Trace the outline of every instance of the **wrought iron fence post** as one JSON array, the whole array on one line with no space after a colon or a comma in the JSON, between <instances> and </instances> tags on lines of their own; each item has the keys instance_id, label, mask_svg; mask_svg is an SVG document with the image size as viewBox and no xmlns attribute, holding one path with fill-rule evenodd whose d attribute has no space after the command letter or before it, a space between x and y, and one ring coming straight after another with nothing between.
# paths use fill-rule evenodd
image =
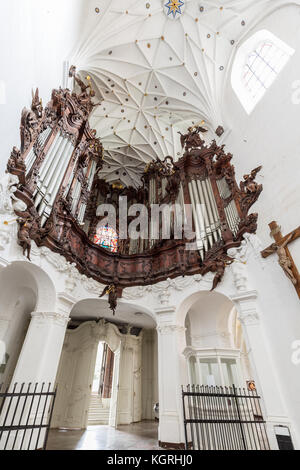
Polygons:
<instances>
[{"instance_id":1,"label":"wrought iron fence post","mask_svg":"<svg viewBox=\"0 0 300 470\"><path fill-rule=\"evenodd\" d=\"M182 388L182 394L183 412L184 421L185 439L185 449L188 450L188 444L187 427L186 417L185 402L185 393L183 385Z\"/></svg>"},{"instance_id":2,"label":"wrought iron fence post","mask_svg":"<svg viewBox=\"0 0 300 470\"><path fill-rule=\"evenodd\" d=\"M235 386L236 385L233 385L233 389L236 406L237 410L240 427L242 440L243 444L245 450L247 450L247 446L246 443L245 438L242 421L239 404L238 401L237 390Z\"/></svg>"},{"instance_id":3,"label":"wrought iron fence post","mask_svg":"<svg viewBox=\"0 0 300 470\"><path fill-rule=\"evenodd\" d=\"M187 450L189 446L188 426L190 426L190 431L193 450L243 450L252 449L254 444L256 450L264 448L266 450L270 448L266 431L266 424L261 413L257 417L253 412L253 406L260 408L259 401L261 397L256 394L247 394L245 389L238 389L234 385L230 388L187 385L186 389L182 386L182 398L186 445Z\"/></svg>"},{"instance_id":4,"label":"wrought iron fence post","mask_svg":"<svg viewBox=\"0 0 300 470\"><path fill-rule=\"evenodd\" d=\"M50 383L48 389L44 391L44 384L42 384L41 391L39 391L37 382L31 391L31 382L26 389L25 384L21 384L20 391L17 390L18 384L8 388L2 392L2 387L0 387L0 400L2 401L0 407L0 438L1 448L12 450L26 450L37 449L41 439L42 442L41 447L44 451L46 448L56 395L56 390L50 393L51 387Z\"/></svg>"}]
</instances>

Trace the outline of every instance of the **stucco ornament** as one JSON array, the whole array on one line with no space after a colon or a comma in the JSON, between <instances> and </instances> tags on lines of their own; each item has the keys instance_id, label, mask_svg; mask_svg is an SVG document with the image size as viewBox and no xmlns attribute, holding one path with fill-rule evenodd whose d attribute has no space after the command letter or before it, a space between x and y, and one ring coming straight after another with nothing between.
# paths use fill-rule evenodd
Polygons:
<instances>
[{"instance_id":1,"label":"stucco ornament","mask_svg":"<svg viewBox=\"0 0 300 470\"><path fill-rule=\"evenodd\" d=\"M233 275L235 286L238 292L244 292L249 290L249 282L247 264L247 250L248 246L246 241L244 241L241 246L237 248L233 248L228 250L228 255L235 260L231 265L231 270Z\"/></svg>"},{"instance_id":2,"label":"stucco ornament","mask_svg":"<svg viewBox=\"0 0 300 470\"><path fill-rule=\"evenodd\" d=\"M75 263L69 264L71 263L67 263L67 267L66 272L67 276L65 280L65 288L66 292L71 293L75 290L78 281L80 281L81 277L81 276L76 267Z\"/></svg>"},{"instance_id":3,"label":"stucco ornament","mask_svg":"<svg viewBox=\"0 0 300 470\"><path fill-rule=\"evenodd\" d=\"M256 234L245 233L244 236L244 238L248 246L251 247L253 253L256 259L258 259L263 265L261 254L262 249L263 251L263 247L261 242L259 238Z\"/></svg>"},{"instance_id":4,"label":"stucco ornament","mask_svg":"<svg viewBox=\"0 0 300 470\"><path fill-rule=\"evenodd\" d=\"M14 212L16 210L22 212L26 210L26 204L15 196L19 183L19 179L18 177L7 172L0 180L0 251L4 250L6 245L10 242L12 234L12 228L13 224L16 220Z\"/></svg>"},{"instance_id":5,"label":"stucco ornament","mask_svg":"<svg viewBox=\"0 0 300 470\"><path fill-rule=\"evenodd\" d=\"M130 288L124 289L123 294L123 298L127 300L136 300L142 298L148 294L152 294L157 297L162 304L166 304L167 298L169 298L172 292L181 292L189 287L194 284L199 284L203 280L203 276L199 274L189 277L179 277L175 279L171 279L169 278L165 281L159 283L152 286L141 286Z\"/></svg>"},{"instance_id":6,"label":"stucco ornament","mask_svg":"<svg viewBox=\"0 0 300 470\"><path fill-rule=\"evenodd\" d=\"M10 174L7 171L0 181L0 214L14 214L14 211L24 212L27 208L26 204L15 196L19 184L19 180L18 176Z\"/></svg>"}]
</instances>

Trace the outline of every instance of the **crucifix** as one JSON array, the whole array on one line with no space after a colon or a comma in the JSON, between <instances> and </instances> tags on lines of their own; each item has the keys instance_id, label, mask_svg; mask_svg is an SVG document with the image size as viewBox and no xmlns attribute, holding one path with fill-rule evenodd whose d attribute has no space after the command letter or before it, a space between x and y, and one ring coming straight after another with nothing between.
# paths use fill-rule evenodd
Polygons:
<instances>
[{"instance_id":1,"label":"crucifix","mask_svg":"<svg viewBox=\"0 0 300 470\"><path fill-rule=\"evenodd\" d=\"M289 244L299 238L300 238L300 227L285 236L282 236L281 229L276 222L271 222L269 226L271 230L270 235L274 238L275 242L271 245L261 252L262 257L266 258L275 253L277 253L278 257L278 261L287 276L293 284L297 292L299 299L300 297L300 276L297 268L294 262L291 254L288 247Z\"/></svg>"}]
</instances>

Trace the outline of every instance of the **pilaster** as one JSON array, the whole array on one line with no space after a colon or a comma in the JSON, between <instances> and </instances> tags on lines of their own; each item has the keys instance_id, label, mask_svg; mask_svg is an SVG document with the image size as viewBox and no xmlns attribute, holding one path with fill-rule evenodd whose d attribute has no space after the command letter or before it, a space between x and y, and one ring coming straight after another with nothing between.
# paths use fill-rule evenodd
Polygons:
<instances>
[{"instance_id":1,"label":"pilaster","mask_svg":"<svg viewBox=\"0 0 300 470\"><path fill-rule=\"evenodd\" d=\"M39 383L46 382L54 385L59 362L67 326L69 319L69 315L65 312L33 312L31 316L31 320L25 340L18 361L13 378L12 383Z\"/></svg>"},{"instance_id":2,"label":"pilaster","mask_svg":"<svg viewBox=\"0 0 300 470\"><path fill-rule=\"evenodd\" d=\"M185 328L175 323L175 307L163 307L156 310L158 322L157 330L158 336L158 358L159 380L159 414L160 418L159 425L159 439L161 447L169 443L182 448L184 441L184 435L181 398L180 360L180 349L181 339L185 332Z\"/></svg>"},{"instance_id":3,"label":"pilaster","mask_svg":"<svg viewBox=\"0 0 300 470\"><path fill-rule=\"evenodd\" d=\"M255 378L258 390L262 395L265 415L270 443L272 449L277 449L278 447L274 430L275 425L289 424L283 398L280 389L279 381L276 372L276 366L269 348L268 341L261 319L261 315L258 304L257 292L253 290L254 291L244 292L231 298L235 304L238 312L238 317L241 322L250 360L256 376Z\"/></svg>"}]
</instances>

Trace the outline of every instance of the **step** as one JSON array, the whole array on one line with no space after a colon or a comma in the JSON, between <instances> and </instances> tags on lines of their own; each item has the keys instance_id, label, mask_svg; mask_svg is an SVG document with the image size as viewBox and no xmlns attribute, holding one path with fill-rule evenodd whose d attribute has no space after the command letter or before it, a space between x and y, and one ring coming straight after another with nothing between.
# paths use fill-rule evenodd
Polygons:
<instances>
[{"instance_id":1,"label":"step","mask_svg":"<svg viewBox=\"0 0 300 470\"><path fill-rule=\"evenodd\" d=\"M108 410L104 412L99 411L91 412L88 413L89 416L104 416L109 415L109 410Z\"/></svg>"},{"instance_id":2,"label":"step","mask_svg":"<svg viewBox=\"0 0 300 470\"><path fill-rule=\"evenodd\" d=\"M107 425L109 422L109 415L110 411L109 408L105 407L104 406L101 398L97 395L92 395L91 397L89 410L88 415L88 425Z\"/></svg>"},{"instance_id":3,"label":"step","mask_svg":"<svg viewBox=\"0 0 300 470\"><path fill-rule=\"evenodd\" d=\"M105 410L105 411L100 410L98 411L93 412L89 411L88 416L108 416L109 414L109 410Z\"/></svg>"}]
</instances>

